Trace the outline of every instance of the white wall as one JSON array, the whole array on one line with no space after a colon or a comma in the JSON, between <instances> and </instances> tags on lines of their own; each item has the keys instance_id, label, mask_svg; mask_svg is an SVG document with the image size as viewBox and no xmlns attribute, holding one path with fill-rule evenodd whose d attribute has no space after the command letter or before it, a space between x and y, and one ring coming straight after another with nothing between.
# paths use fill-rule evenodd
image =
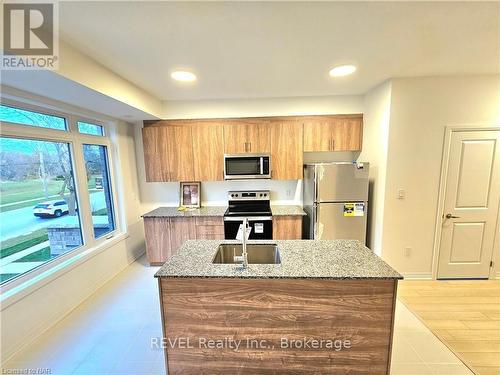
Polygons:
<instances>
[{"instance_id":1,"label":"white wall","mask_svg":"<svg viewBox=\"0 0 500 375\"><path fill-rule=\"evenodd\" d=\"M363 95L357 96L330 96L308 97L276 98L224 100L186 101L163 101L163 119L206 118L249 117L272 116L312 115L327 114L345 114L362 113L363 107Z\"/></svg>"},{"instance_id":2,"label":"white wall","mask_svg":"<svg viewBox=\"0 0 500 375\"><path fill-rule=\"evenodd\" d=\"M162 104L160 100L92 59L76 50L66 43L61 40L59 47L59 69L55 72L64 77L81 85L88 87L96 92L115 99L134 107L144 112L161 118L162 113Z\"/></svg>"},{"instance_id":3,"label":"white wall","mask_svg":"<svg viewBox=\"0 0 500 375\"><path fill-rule=\"evenodd\" d=\"M363 96L332 96L330 97L291 98L279 98L240 100L226 100L179 102L164 102L164 118L209 118L242 117L277 116L316 114L350 114L363 112ZM257 181L227 181L202 183L202 205L227 205L227 191L231 190L256 189L267 189L271 191L272 204L302 204L302 190L301 181L294 180L288 181L261 180ZM142 124L136 123L136 145L139 183L140 183L141 198L145 212L160 206L179 206L179 183L147 183L145 179L145 172L141 129ZM341 156L353 161L358 154L351 153L346 153ZM329 160L339 160L337 155L330 154ZM314 160L318 156L312 155L310 161Z\"/></svg>"},{"instance_id":4,"label":"white wall","mask_svg":"<svg viewBox=\"0 0 500 375\"><path fill-rule=\"evenodd\" d=\"M487 75L483 76L443 77L400 79L392 80L392 95L390 117L390 125L382 241L382 257L400 272L415 277L431 277L438 194L445 126L464 125L473 126L479 124L500 125L500 76ZM404 200L397 199L397 192L399 188L405 189L408 197ZM404 246L412 247L412 252L408 258L403 255Z\"/></svg>"},{"instance_id":5,"label":"white wall","mask_svg":"<svg viewBox=\"0 0 500 375\"><path fill-rule=\"evenodd\" d=\"M138 257L144 253L144 239L143 224L140 215L142 211L138 188L135 155L134 129L130 124L118 123L112 137L118 156L119 181L122 183L121 196L119 204L124 214L128 237L118 242L39 288L10 305L2 305L1 317L2 335L1 356L4 361L22 347L28 344L90 296L100 287Z\"/></svg>"},{"instance_id":6,"label":"white wall","mask_svg":"<svg viewBox=\"0 0 500 375\"><path fill-rule=\"evenodd\" d=\"M363 147L359 160L370 162L370 188L369 207L368 230L368 245L377 255L382 255L382 237L386 173L388 146L389 127L391 104L391 90L392 86L390 81L386 81L373 89L365 95L364 102Z\"/></svg>"}]
</instances>

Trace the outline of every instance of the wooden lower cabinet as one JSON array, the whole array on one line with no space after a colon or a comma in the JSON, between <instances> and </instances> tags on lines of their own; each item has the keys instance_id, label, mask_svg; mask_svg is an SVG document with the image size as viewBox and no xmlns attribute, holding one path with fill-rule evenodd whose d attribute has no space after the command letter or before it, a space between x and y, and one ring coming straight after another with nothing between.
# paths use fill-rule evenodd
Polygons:
<instances>
[{"instance_id":1,"label":"wooden lower cabinet","mask_svg":"<svg viewBox=\"0 0 500 375\"><path fill-rule=\"evenodd\" d=\"M224 239L224 228L220 226L198 226L196 229L196 239L203 240L201 239L210 240Z\"/></svg>"},{"instance_id":2,"label":"wooden lower cabinet","mask_svg":"<svg viewBox=\"0 0 500 375\"><path fill-rule=\"evenodd\" d=\"M297 216L273 216L273 240L287 240L302 239L302 216Z\"/></svg>"},{"instance_id":3,"label":"wooden lower cabinet","mask_svg":"<svg viewBox=\"0 0 500 375\"><path fill-rule=\"evenodd\" d=\"M180 218L172 217L145 217L144 220L146 244L146 251L148 262L152 265L161 265L179 250L186 240L202 239L211 240L220 240L224 239L224 230L222 217L184 217Z\"/></svg>"},{"instance_id":4,"label":"wooden lower cabinet","mask_svg":"<svg viewBox=\"0 0 500 375\"><path fill-rule=\"evenodd\" d=\"M223 217L196 217L196 239L203 240L201 239L212 240L220 240L224 239L224 234Z\"/></svg>"},{"instance_id":5,"label":"wooden lower cabinet","mask_svg":"<svg viewBox=\"0 0 500 375\"><path fill-rule=\"evenodd\" d=\"M170 218L170 244L172 251L172 255L177 252L186 240L196 239L196 227L195 222L193 218L187 217L189 218Z\"/></svg>"},{"instance_id":6,"label":"wooden lower cabinet","mask_svg":"<svg viewBox=\"0 0 500 375\"><path fill-rule=\"evenodd\" d=\"M167 261L170 257L176 253L186 240L224 240L224 234L223 217L145 217L144 220L146 243L146 250L148 262L152 265L160 265ZM287 240L302 239L302 216L295 215L291 216L273 216L273 239L278 240Z\"/></svg>"},{"instance_id":7,"label":"wooden lower cabinet","mask_svg":"<svg viewBox=\"0 0 500 375\"><path fill-rule=\"evenodd\" d=\"M152 265L162 264L173 255L171 250L170 237L170 219L161 217L151 217L149 218L144 218L145 237L146 245L146 251L148 262Z\"/></svg>"}]
</instances>

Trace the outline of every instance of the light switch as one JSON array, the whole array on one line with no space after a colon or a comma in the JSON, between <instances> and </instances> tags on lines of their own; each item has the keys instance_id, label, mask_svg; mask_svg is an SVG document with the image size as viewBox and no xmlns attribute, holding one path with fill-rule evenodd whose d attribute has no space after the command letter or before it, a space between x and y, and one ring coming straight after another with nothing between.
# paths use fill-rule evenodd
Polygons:
<instances>
[{"instance_id":1,"label":"light switch","mask_svg":"<svg viewBox=\"0 0 500 375\"><path fill-rule=\"evenodd\" d=\"M398 189L398 191L397 198L400 199L405 199L406 195L406 191L403 189Z\"/></svg>"}]
</instances>

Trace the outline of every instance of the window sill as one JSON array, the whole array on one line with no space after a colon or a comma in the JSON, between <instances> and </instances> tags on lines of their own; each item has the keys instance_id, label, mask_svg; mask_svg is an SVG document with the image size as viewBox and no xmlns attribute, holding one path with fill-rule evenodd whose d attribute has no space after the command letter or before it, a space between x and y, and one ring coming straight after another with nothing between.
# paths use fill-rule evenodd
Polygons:
<instances>
[{"instance_id":1,"label":"window sill","mask_svg":"<svg viewBox=\"0 0 500 375\"><path fill-rule=\"evenodd\" d=\"M81 264L86 262L110 247L113 246L129 237L128 233L121 233L95 247L87 249L76 254L72 257L40 274L26 281L7 290L2 290L0 301L2 311L11 305L29 295L38 289L51 282L80 265Z\"/></svg>"}]
</instances>

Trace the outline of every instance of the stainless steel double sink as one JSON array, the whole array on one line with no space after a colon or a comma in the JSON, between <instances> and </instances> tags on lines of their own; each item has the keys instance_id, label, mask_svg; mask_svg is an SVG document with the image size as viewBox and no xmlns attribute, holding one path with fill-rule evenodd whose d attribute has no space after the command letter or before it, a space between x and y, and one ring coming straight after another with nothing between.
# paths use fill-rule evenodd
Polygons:
<instances>
[{"instance_id":1,"label":"stainless steel double sink","mask_svg":"<svg viewBox=\"0 0 500 375\"><path fill-rule=\"evenodd\" d=\"M282 264L277 244L261 244L247 243L247 256L249 264ZM234 257L242 255L242 244L222 244L218 246L217 251L212 261L215 264L236 264Z\"/></svg>"}]
</instances>

